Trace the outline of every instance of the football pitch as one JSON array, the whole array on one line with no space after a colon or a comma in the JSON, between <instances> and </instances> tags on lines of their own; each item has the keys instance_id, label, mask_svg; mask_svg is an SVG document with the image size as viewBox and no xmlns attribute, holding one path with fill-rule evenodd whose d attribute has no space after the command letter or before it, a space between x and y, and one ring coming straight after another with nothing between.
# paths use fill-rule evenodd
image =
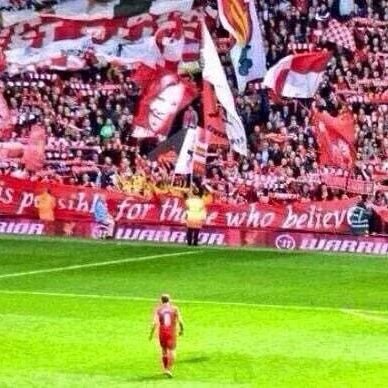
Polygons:
<instances>
[{"instance_id":1,"label":"football pitch","mask_svg":"<svg viewBox=\"0 0 388 388\"><path fill-rule=\"evenodd\" d=\"M167 245L160 246L110 242L2 237L0 241L0 387L239 387L388 387L388 258L263 250L190 248ZM178 357L173 380L166 380L161 373L157 341L149 342L148 336L153 309L159 295L167 291L180 308L185 324L185 335L179 339Z\"/></svg>"}]
</instances>

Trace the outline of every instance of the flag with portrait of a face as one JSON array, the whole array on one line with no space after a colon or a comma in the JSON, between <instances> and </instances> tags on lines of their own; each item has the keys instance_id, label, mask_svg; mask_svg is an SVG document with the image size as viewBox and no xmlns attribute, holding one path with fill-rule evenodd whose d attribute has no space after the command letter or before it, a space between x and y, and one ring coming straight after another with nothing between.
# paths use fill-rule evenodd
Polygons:
<instances>
[{"instance_id":1,"label":"flag with portrait of a face","mask_svg":"<svg viewBox=\"0 0 388 388\"><path fill-rule=\"evenodd\" d=\"M141 96L136 114L134 120L134 130L132 136L138 138L156 138L163 141L168 135L175 118L180 111L192 102L197 95L197 90L195 84L181 78L177 73L171 72L164 68L158 67L156 70L142 66L135 75L136 82L141 88Z\"/></svg>"}]
</instances>

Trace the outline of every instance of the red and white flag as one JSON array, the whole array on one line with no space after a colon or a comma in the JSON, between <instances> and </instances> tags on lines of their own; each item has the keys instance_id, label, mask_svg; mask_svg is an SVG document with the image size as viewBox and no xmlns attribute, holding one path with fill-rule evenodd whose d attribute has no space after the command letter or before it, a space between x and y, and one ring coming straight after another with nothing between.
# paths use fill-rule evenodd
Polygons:
<instances>
[{"instance_id":1,"label":"red and white flag","mask_svg":"<svg viewBox=\"0 0 388 388\"><path fill-rule=\"evenodd\" d=\"M279 96L294 98L312 98L316 93L328 63L333 55L328 52L313 52L290 55L280 60L279 62L269 69L264 79L263 84L274 91Z\"/></svg>"},{"instance_id":2,"label":"red and white flag","mask_svg":"<svg viewBox=\"0 0 388 388\"><path fill-rule=\"evenodd\" d=\"M56 41L49 44L43 49L39 48L22 48L9 50L5 53L10 72L15 73L23 69L30 69L43 67L54 68L56 67L53 65L58 65L60 70L66 64L66 70L72 69L75 70L85 68L85 62L83 58L85 52L91 44L90 38L79 38L81 39L71 40L73 39ZM72 66L68 65L72 62Z\"/></svg>"},{"instance_id":3,"label":"red and white flag","mask_svg":"<svg viewBox=\"0 0 388 388\"><path fill-rule=\"evenodd\" d=\"M76 20L47 17L40 19L39 23L24 23L13 26L0 31L0 46L5 52L5 62L12 67L13 72L24 70L27 66L59 68L52 66L52 59L63 62L68 62L71 55L70 61L76 64L69 67L62 66L61 69L76 69L75 65L80 62L73 58L83 56L83 42L88 42L87 46L95 51L97 61L110 62L130 68L140 62L155 67L157 63L162 66L169 65L175 69L183 62L198 61L200 56L201 25L198 13L193 10L179 18L174 13L161 16L146 14L130 18L103 19L82 21ZM79 68L85 67L85 63L81 63ZM70 43L74 41L74 48Z\"/></svg>"},{"instance_id":4,"label":"red and white flag","mask_svg":"<svg viewBox=\"0 0 388 388\"><path fill-rule=\"evenodd\" d=\"M219 57L214 43L205 23L202 23L203 35L203 45L201 54L203 61L203 79L214 86L215 94L221 106L225 113L224 118L225 130L228 137L231 148L236 152L243 155L247 155L247 142L245 129L237 112L233 95L230 88L225 72Z\"/></svg>"},{"instance_id":5,"label":"red and white flag","mask_svg":"<svg viewBox=\"0 0 388 388\"><path fill-rule=\"evenodd\" d=\"M327 41L334 43L338 46L343 47L348 50L352 52L356 52L356 45L354 35L346 25L342 24L336 19L331 19L328 24L328 26L323 33L323 37L327 39Z\"/></svg>"},{"instance_id":6,"label":"red and white flag","mask_svg":"<svg viewBox=\"0 0 388 388\"><path fill-rule=\"evenodd\" d=\"M313 120L315 128L315 133L320 151L319 159L321 164L332 166L338 166L342 168L351 168L354 162L356 152L355 149L355 131L353 118L350 112L341 113L338 117L333 117L327 112L320 112L316 111L313 115Z\"/></svg>"}]
</instances>

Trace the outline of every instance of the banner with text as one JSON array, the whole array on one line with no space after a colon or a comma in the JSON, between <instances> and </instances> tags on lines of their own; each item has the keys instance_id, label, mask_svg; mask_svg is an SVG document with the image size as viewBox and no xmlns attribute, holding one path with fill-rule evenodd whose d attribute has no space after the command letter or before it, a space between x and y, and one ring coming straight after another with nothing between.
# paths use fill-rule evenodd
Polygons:
<instances>
[{"instance_id":1,"label":"banner with text","mask_svg":"<svg viewBox=\"0 0 388 388\"><path fill-rule=\"evenodd\" d=\"M39 215L35 206L35 200L44 187L49 187L51 194L56 198L55 216L56 220L65 221L92 221L94 208L99 194L104 193L107 198L108 206L111 213L116 219L119 225L130 222L139 223L174 225L185 225L185 207L184 202L181 198L170 196L155 196L149 198L133 195L129 196L121 192L93 189L80 186L70 186L59 184L34 182L3 176L0 180L0 214L4 216L14 216L38 219ZM358 199L354 198L340 201L303 203L297 202L281 203L270 205L257 203L237 205L230 205L222 203L215 203L208 206L206 225L210 226L234 228L264 228L326 232L349 232L348 218ZM375 212L381 211L376 208Z\"/></svg>"}]
</instances>

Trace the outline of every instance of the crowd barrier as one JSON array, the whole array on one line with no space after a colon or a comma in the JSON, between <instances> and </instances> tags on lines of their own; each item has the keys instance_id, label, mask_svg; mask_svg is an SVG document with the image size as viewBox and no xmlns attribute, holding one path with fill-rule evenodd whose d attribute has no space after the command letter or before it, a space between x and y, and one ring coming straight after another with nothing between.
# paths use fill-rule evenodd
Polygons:
<instances>
[{"instance_id":1,"label":"crowd barrier","mask_svg":"<svg viewBox=\"0 0 388 388\"><path fill-rule=\"evenodd\" d=\"M330 252L345 252L359 254L370 254L388 256L388 236L355 236L344 234L334 234L268 229L212 227L205 227L200 234L200 245L213 246L246 246L271 248L284 251L300 250ZM86 221L78 222L58 221L47 223L32 219L0 218L0 234L26 235L37 236L62 236L98 239L100 235L99 226L92 222ZM131 224L120 224L115 228L114 239L120 241L133 241L155 243L163 243L186 244L186 231L184 227L177 225L143 224Z\"/></svg>"}]
</instances>

